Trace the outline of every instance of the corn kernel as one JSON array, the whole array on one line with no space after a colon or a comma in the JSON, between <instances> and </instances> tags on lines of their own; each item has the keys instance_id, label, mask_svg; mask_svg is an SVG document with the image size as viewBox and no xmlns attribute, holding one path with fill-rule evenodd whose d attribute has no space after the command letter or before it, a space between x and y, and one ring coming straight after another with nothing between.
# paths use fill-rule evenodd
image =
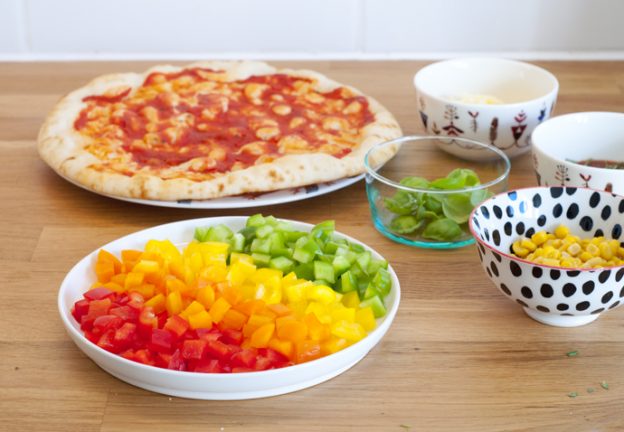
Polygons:
<instances>
[{"instance_id":1,"label":"corn kernel","mask_svg":"<svg viewBox=\"0 0 624 432\"><path fill-rule=\"evenodd\" d=\"M608 261L609 260L613 257L613 253L610 246L607 242L606 242L599 244L600 255L603 259Z\"/></svg>"},{"instance_id":2,"label":"corn kernel","mask_svg":"<svg viewBox=\"0 0 624 432\"><path fill-rule=\"evenodd\" d=\"M581 247L577 242L573 243L567 248L567 252L573 256L574 256L578 255L581 251Z\"/></svg>"},{"instance_id":3,"label":"corn kernel","mask_svg":"<svg viewBox=\"0 0 624 432\"><path fill-rule=\"evenodd\" d=\"M529 250L526 249L521 246L520 241L517 241L512 244L512 247L513 253L522 258L527 257L528 253L529 255Z\"/></svg>"},{"instance_id":4,"label":"corn kernel","mask_svg":"<svg viewBox=\"0 0 624 432\"><path fill-rule=\"evenodd\" d=\"M561 239L565 238L568 234L569 233L569 229L565 226L564 225L560 225L555 229L555 233L554 233L557 238Z\"/></svg>"},{"instance_id":5,"label":"corn kernel","mask_svg":"<svg viewBox=\"0 0 624 432\"><path fill-rule=\"evenodd\" d=\"M592 255L594 257L598 257L600 254L600 250L598 246L595 245L597 244L592 243L587 246L586 251Z\"/></svg>"},{"instance_id":6,"label":"corn kernel","mask_svg":"<svg viewBox=\"0 0 624 432\"><path fill-rule=\"evenodd\" d=\"M537 245L530 240L525 238L526 239L522 239L520 243L522 247L532 252L536 250L537 249Z\"/></svg>"},{"instance_id":7,"label":"corn kernel","mask_svg":"<svg viewBox=\"0 0 624 432\"><path fill-rule=\"evenodd\" d=\"M548 234L544 231L540 231L538 232L537 232L531 236L531 240L534 244L539 246L540 245L544 243L548 238Z\"/></svg>"}]
</instances>

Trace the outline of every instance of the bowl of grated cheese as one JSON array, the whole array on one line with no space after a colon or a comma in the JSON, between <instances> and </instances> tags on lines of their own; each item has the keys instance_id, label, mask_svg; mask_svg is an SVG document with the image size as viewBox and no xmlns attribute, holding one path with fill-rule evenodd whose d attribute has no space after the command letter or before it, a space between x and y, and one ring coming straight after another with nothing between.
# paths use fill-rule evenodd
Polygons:
<instances>
[{"instance_id":1,"label":"bowl of grated cheese","mask_svg":"<svg viewBox=\"0 0 624 432\"><path fill-rule=\"evenodd\" d=\"M507 156L513 157L526 153L531 147L531 135L534 129L551 115L554 109L559 86L556 77L544 69L528 63L496 58L460 58L433 63L419 70L414 77L418 108L422 124L428 134L452 138L467 138L491 145L505 152ZM445 151L466 159L487 159L490 154L485 151L481 154L473 149L463 149L460 145L440 146Z\"/></svg>"}]
</instances>

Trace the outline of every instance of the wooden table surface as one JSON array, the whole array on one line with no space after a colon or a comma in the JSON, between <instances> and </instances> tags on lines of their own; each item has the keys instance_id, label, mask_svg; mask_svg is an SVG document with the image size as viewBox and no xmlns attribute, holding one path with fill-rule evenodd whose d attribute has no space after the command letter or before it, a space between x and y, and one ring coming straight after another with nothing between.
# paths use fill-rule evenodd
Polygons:
<instances>
[{"instance_id":1,"label":"wooden table surface","mask_svg":"<svg viewBox=\"0 0 624 432\"><path fill-rule=\"evenodd\" d=\"M121 71L142 71L148 63L0 63L0 200L0 431L134 431L167 429L173 431L260 431L287 430L310 431L503 431L593 431L624 430L624 307L607 313L589 326L569 329L547 327L528 318L519 307L498 293L481 269L474 245L453 252L417 249L393 243L373 229L362 182L332 194L290 204L252 209L215 211L175 209L142 206L102 197L73 186L59 177L38 158L35 138L46 114L62 95L100 74ZM258 212L314 223L333 217L340 231L364 241L387 257L400 277L402 292L401 307L387 335L359 364L338 377L312 388L277 397L245 401L198 401L165 396L130 386L101 370L73 344L60 322L56 304L58 288L67 271L82 257L106 242L147 227L190 218L227 215L248 215ZM425 62L284 62L289 66L312 68L357 87L381 101L396 116L406 134L421 132L410 78ZM556 114L578 111L624 111L624 62L540 62L559 78L560 90ZM535 184L528 154L513 161L511 188ZM565 355L574 349L580 353L574 358ZM600 387L602 380L609 384L608 391ZM569 392L578 392L578 398L567 397Z\"/></svg>"}]
</instances>

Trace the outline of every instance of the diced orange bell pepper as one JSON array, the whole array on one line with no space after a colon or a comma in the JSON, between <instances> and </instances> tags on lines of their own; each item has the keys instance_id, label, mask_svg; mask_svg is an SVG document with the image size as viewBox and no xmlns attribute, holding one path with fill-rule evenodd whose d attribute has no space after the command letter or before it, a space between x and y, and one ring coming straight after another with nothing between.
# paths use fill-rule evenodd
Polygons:
<instances>
[{"instance_id":1,"label":"diced orange bell pepper","mask_svg":"<svg viewBox=\"0 0 624 432\"><path fill-rule=\"evenodd\" d=\"M122 250L121 255L122 260L125 270L129 271L133 268L135 264L140 258L143 253L142 251L134 250Z\"/></svg>"},{"instance_id":2,"label":"diced orange bell pepper","mask_svg":"<svg viewBox=\"0 0 624 432\"><path fill-rule=\"evenodd\" d=\"M125 281L127 274L128 273L120 273L118 274L117 274L112 277L110 282L116 283L117 284L123 287L125 287Z\"/></svg>"},{"instance_id":3,"label":"diced orange bell pepper","mask_svg":"<svg viewBox=\"0 0 624 432\"><path fill-rule=\"evenodd\" d=\"M277 317L281 317L286 316L292 314L292 312L290 308L284 304L282 303L275 303L267 306Z\"/></svg>"},{"instance_id":4,"label":"diced orange bell pepper","mask_svg":"<svg viewBox=\"0 0 624 432\"><path fill-rule=\"evenodd\" d=\"M228 302L232 306L237 304L241 302L242 298L241 294L239 290L233 287L228 284L225 288L222 293L222 295Z\"/></svg>"},{"instance_id":5,"label":"diced orange bell pepper","mask_svg":"<svg viewBox=\"0 0 624 432\"><path fill-rule=\"evenodd\" d=\"M97 261L107 261L112 262L114 266L114 270L115 274L121 272L122 268L122 263L116 256L109 252L103 249L101 249L98 253Z\"/></svg>"},{"instance_id":6,"label":"diced orange bell pepper","mask_svg":"<svg viewBox=\"0 0 624 432\"><path fill-rule=\"evenodd\" d=\"M147 306L151 306L152 307L155 314L159 314L165 311L166 309L166 299L164 295L162 294L157 294L149 299L149 300L145 302L146 307Z\"/></svg>"},{"instance_id":7,"label":"diced orange bell pepper","mask_svg":"<svg viewBox=\"0 0 624 432\"><path fill-rule=\"evenodd\" d=\"M109 261L102 261L98 260L95 265L95 271L98 281L104 283L109 282L114 275L115 275L115 271L113 262Z\"/></svg>"},{"instance_id":8,"label":"diced orange bell pepper","mask_svg":"<svg viewBox=\"0 0 624 432\"><path fill-rule=\"evenodd\" d=\"M120 292L125 292L125 290L123 286L119 284L112 281L105 283L102 285L100 283L100 286L102 286L106 288L111 290L112 291L122 293Z\"/></svg>"},{"instance_id":9,"label":"diced orange bell pepper","mask_svg":"<svg viewBox=\"0 0 624 432\"><path fill-rule=\"evenodd\" d=\"M140 259L134 266L132 269L133 272L148 273L154 273L160 270L160 266L158 262L154 260Z\"/></svg>"},{"instance_id":10,"label":"diced orange bell pepper","mask_svg":"<svg viewBox=\"0 0 624 432\"><path fill-rule=\"evenodd\" d=\"M200 303L197 301L193 301L179 314L181 318L188 319L189 315L193 315L205 310L204 306Z\"/></svg>"},{"instance_id":11,"label":"diced orange bell pepper","mask_svg":"<svg viewBox=\"0 0 624 432\"><path fill-rule=\"evenodd\" d=\"M223 318L225 314L231 307L230 303L222 297L219 297L214 303L211 307L209 311L212 318L215 323L219 323Z\"/></svg>"},{"instance_id":12,"label":"diced orange bell pepper","mask_svg":"<svg viewBox=\"0 0 624 432\"><path fill-rule=\"evenodd\" d=\"M150 299L154 296L155 292L155 287L151 284L143 283L143 284L130 288L129 291L132 291L140 293L143 297L145 299Z\"/></svg>"},{"instance_id":13,"label":"diced orange bell pepper","mask_svg":"<svg viewBox=\"0 0 624 432\"><path fill-rule=\"evenodd\" d=\"M275 323L267 323L256 330L251 336L250 346L256 348L264 348L268 347L269 342L274 334L275 328Z\"/></svg>"},{"instance_id":14,"label":"diced orange bell pepper","mask_svg":"<svg viewBox=\"0 0 624 432\"><path fill-rule=\"evenodd\" d=\"M221 322L223 327L236 330L241 330L245 324L248 320L248 317L242 313L234 309L229 309L225 314Z\"/></svg>"},{"instance_id":15,"label":"diced orange bell pepper","mask_svg":"<svg viewBox=\"0 0 624 432\"><path fill-rule=\"evenodd\" d=\"M295 363L302 363L316 359L320 358L322 355L320 343L315 341L309 340L303 340L295 343Z\"/></svg>"},{"instance_id":16,"label":"diced orange bell pepper","mask_svg":"<svg viewBox=\"0 0 624 432\"><path fill-rule=\"evenodd\" d=\"M234 310L235 309L249 317L266 306L264 304L261 300L251 299L253 300L247 300L240 303L234 306Z\"/></svg>"},{"instance_id":17,"label":"diced orange bell pepper","mask_svg":"<svg viewBox=\"0 0 624 432\"><path fill-rule=\"evenodd\" d=\"M294 358L293 357L293 351L294 347L292 341L283 340L273 337L269 342L268 347L284 355L290 359Z\"/></svg>"},{"instance_id":18,"label":"diced orange bell pepper","mask_svg":"<svg viewBox=\"0 0 624 432\"><path fill-rule=\"evenodd\" d=\"M133 272L128 272L124 281L124 288L127 290L131 290L131 289L139 286L143 283L144 279L144 273Z\"/></svg>"},{"instance_id":19,"label":"diced orange bell pepper","mask_svg":"<svg viewBox=\"0 0 624 432\"><path fill-rule=\"evenodd\" d=\"M332 354L341 350L349 346L349 342L345 339L332 336L327 340L321 343L321 351L322 355L327 355Z\"/></svg>"},{"instance_id":20,"label":"diced orange bell pepper","mask_svg":"<svg viewBox=\"0 0 624 432\"><path fill-rule=\"evenodd\" d=\"M278 338L291 341L296 343L302 341L306 338L308 331L307 326L303 323L299 321L293 320L284 320L286 321L277 322L277 334Z\"/></svg>"},{"instance_id":21,"label":"diced orange bell pepper","mask_svg":"<svg viewBox=\"0 0 624 432\"><path fill-rule=\"evenodd\" d=\"M192 315L188 316L188 320L191 328L193 329L202 328L211 329L213 320L209 312L203 310L199 312Z\"/></svg>"},{"instance_id":22,"label":"diced orange bell pepper","mask_svg":"<svg viewBox=\"0 0 624 432\"><path fill-rule=\"evenodd\" d=\"M215 300L215 294L214 290L211 286L207 286L203 288L200 288L197 292L196 296L196 300L202 304L206 308L210 308Z\"/></svg>"},{"instance_id":23,"label":"diced orange bell pepper","mask_svg":"<svg viewBox=\"0 0 624 432\"><path fill-rule=\"evenodd\" d=\"M183 304L181 295L179 291L174 291L167 295L166 302L166 308L169 315L175 315L180 313L183 309Z\"/></svg>"},{"instance_id":24,"label":"diced orange bell pepper","mask_svg":"<svg viewBox=\"0 0 624 432\"><path fill-rule=\"evenodd\" d=\"M304 322L307 326L308 330L308 336L311 340L316 341L322 341L328 338L330 335L329 329L326 325L322 324L314 314L307 314L304 318Z\"/></svg>"}]
</instances>

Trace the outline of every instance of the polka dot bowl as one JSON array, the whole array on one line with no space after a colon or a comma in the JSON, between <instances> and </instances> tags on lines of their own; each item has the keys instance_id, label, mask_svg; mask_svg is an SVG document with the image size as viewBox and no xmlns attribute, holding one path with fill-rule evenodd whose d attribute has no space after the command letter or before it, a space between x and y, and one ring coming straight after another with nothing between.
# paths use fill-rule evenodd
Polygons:
<instances>
[{"instance_id":1,"label":"polka dot bowl","mask_svg":"<svg viewBox=\"0 0 624 432\"><path fill-rule=\"evenodd\" d=\"M601 313L618 307L624 300L624 266L591 269L554 267L535 263L519 258L511 253L511 244L522 237L531 237L533 233L543 230L553 232L556 227L562 224L570 228L570 233L583 238L599 236L622 240L624 216L624 197L606 192L582 188L562 187L536 187L507 192L491 198L473 210L469 222L470 229L477 242L477 249L483 268L496 287L506 296L520 305L531 318L548 325L563 327L573 327L587 324L597 319Z\"/></svg>"}]
</instances>

